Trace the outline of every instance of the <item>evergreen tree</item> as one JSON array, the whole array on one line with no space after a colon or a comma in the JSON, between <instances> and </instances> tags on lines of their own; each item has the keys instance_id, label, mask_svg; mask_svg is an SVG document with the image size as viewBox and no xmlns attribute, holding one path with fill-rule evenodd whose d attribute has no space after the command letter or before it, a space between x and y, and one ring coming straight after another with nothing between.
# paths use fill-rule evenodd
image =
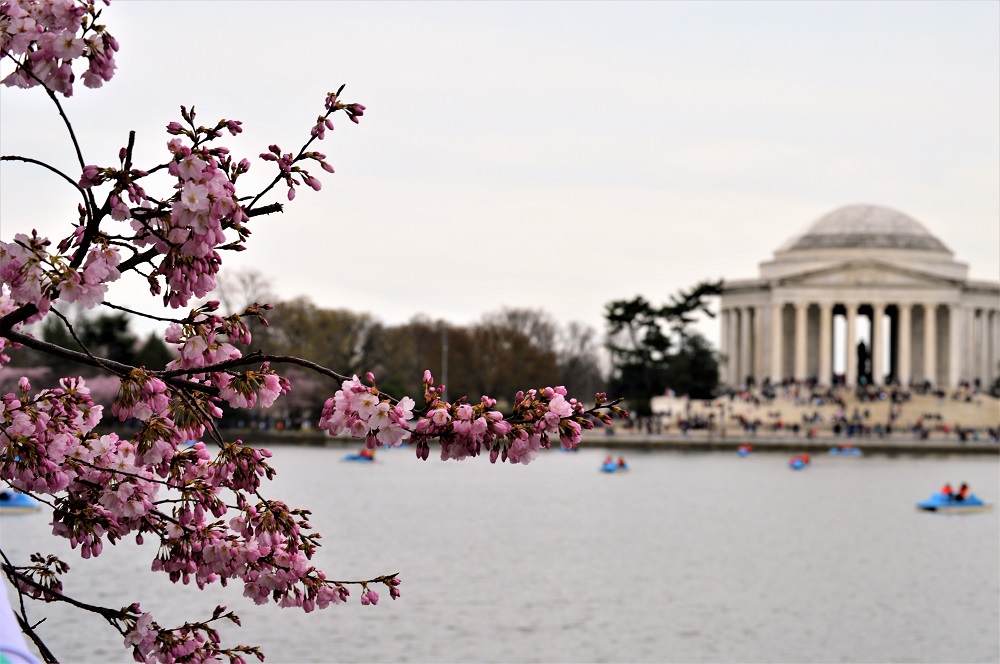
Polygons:
<instances>
[{"instance_id":1,"label":"evergreen tree","mask_svg":"<svg viewBox=\"0 0 1000 664\"><path fill-rule=\"evenodd\" d=\"M151 333L135 355L135 361L137 365L156 370L162 370L166 364L174 359L174 355L161 337L155 333Z\"/></svg>"},{"instance_id":2,"label":"evergreen tree","mask_svg":"<svg viewBox=\"0 0 1000 664\"><path fill-rule=\"evenodd\" d=\"M92 318L84 318L79 325L78 335L85 348L95 355L125 364L134 364L136 353L137 338L129 329L130 318L123 312L108 314L102 314Z\"/></svg>"},{"instance_id":3,"label":"evergreen tree","mask_svg":"<svg viewBox=\"0 0 1000 664\"><path fill-rule=\"evenodd\" d=\"M650 399L670 389L698 398L708 398L713 395L717 381L717 357L704 338L689 329L699 312L714 318L708 299L721 293L722 281L699 283L690 290L678 292L665 306L655 307L641 296L628 300L617 300L606 305L605 317L608 323L607 347L611 355L612 365L611 388L616 396L624 396L629 402L630 410L638 415L650 414Z\"/></svg>"}]
</instances>

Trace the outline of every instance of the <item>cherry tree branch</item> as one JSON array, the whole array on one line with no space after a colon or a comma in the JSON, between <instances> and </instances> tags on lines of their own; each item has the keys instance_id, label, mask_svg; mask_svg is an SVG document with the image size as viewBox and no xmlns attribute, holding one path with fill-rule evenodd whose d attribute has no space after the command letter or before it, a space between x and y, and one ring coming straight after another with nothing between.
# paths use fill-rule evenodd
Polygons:
<instances>
[{"instance_id":1,"label":"cherry tree branch","mask_svg":"<svg viewBox=\"0 0 1000 664\"><path fill-rule=\"evenodd\" d=\"M7 57L14 61L19 68L25 72L42 86L48 96L55 105L60 116L69 134L81 171L85 168L85 163L80 145L72 125L64 109L55 92L24 63L18 62L16 58L9 52L3 52ZM87 192L85 196L87 212L89 218L93 218L93 213L96 208L96 204L92 192Z\"/></svg>"},{"instance_id":2,"label":"cherry tree branch","mask_svg":"<svg viewBox=\"0 0 1000 664\"><path fill-rule=\"evenodd\" d=\"M118 268L121 273L134 268L143 263L149 262L161 253L155 248L151 248L139 253L119 264ZM275 203L251 210L245 210L248 217L254 217L279 212L283 212L283 205L279 203ZM140 213L135 217L140 220L144 218Z\"/></svg>"},{"instance_id":3,"label":"cherry tree branch","mask_svg":"<svg viewBox=\"0 0 1000 664\"><path fill-rule=\"evenodd\" d=\"M46 93L55 105L69 134L81 171L85 168L86 164L82 154L82 150L79 142L77 138L71 122L66 114L64 109L55 92L48 86L34 75L29 68L25 68L32 77L36 78L42 86ZM89 194L91 208L96 208L96 204L91 193Z\"/></svg>"},{"instance_id":4,"label":"cherry tree branch","mask_svg":"<svg viewBox=\"0 0 1000 664\"><path fill-rule=\"evenodd\" d=\"M55 167L45 162L33 158L16 155L1 155L0 161L18 161L32 164L40 166L52 172L65 180L78 191L83 199L85 208L89 204L86 191L79 186L78 182L73 179Z\"/></svg>"},{"instance_id":5,"label":"cherry tree branch","mask_svg":"<svg viewBox=\"0 0 1000 664\"><path fill-rule=\"evenodd\" d=\"M19 611L13 611L14 614L23 633L30 638L38 650L46 664L57 664L57 660L34 629L41 621L35 625L31 625L27 619L27 613L22 590L15 585L18 596ZM14 568L1 548L0 555L4 562L3 567L6 575L6 567Z\"/></svg>"},{"instance_id":6,"label":"cherry tree branch","mask_svg":"<svg viewBox=\"0 0 1000 664\"><path fill-rule=\"evenodd\" d=\"M135 310L108 302L101 302L101 306L120 311L151 320L170 323L181 323L182 319L162 317Z\"/></svg>"},{"instance_id":7,"label":"cherry tree branch","mask_svg":"<svg viewBox=\"0 0 1000 664\"><path fill-rule=\"evenodd\" d=\"M81 348L86 355L92 359L96 366L107 370L113 373L113 370L106 366L107 359L99 358L94 355L78 336L73 326L65 316L53 307L49 310L60 319L66 327L72 337Z\"/></svg>"},{"instance_id":8,"label":"cherry tree branch","mask_svg":"<svg viewBox=\"0 0 1000 664\"><path fill-rule=\"evenodd\" d=\"M165 379L188 374L199 373L215 372L238 368L248 365L266 362L275 363L292 364L304 367L339 381L349 380L349 377L340 374L317 363L294 356L265 354L261 351L255 351L239 358L228 360L214 364L186 369L176 369L155 373L160 377Z\"/></svg>"},{"instance_id":9,"label":"cherry tree branch","mask_svg":"<svg viewBox=\"0 0 1000 664\"><path fill-rule=\"evenodd\" d=\"M0 320L0 335L14 342L33 349L65 359L87 365L105 369L121 377L125 377L136 367L115 361L106 359L99 362L85 353L70 350L58 345L43 341L17 331L6 329L6 318ZM171 376L164 380L175 387L198 391L214 396L218 395L219 389L213 386L185 380ZM195 371L188 371L185 373L195 373Z\"/></svg>"}]
</instances>

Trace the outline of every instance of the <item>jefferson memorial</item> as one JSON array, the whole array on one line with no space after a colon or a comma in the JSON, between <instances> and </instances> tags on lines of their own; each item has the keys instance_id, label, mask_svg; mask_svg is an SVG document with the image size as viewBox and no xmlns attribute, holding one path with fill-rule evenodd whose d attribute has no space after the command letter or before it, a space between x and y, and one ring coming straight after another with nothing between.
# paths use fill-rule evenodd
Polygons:
<instances>
[{"instance_id":1,"label":"jefferson memorial","mask_svg":"<svg viewBox=\"0 0 1000 664\"><path fill-rule=\"evenodd\" d=\"M720 308L720 383L733 387L771 382L814 380L820 384L930 384L935 387L955 387L963 383L988 387L1000 374L1000 282L968 280L968 265L955 260L950 250L917 221L900 212L881 206L853 205L831 211L777 249L772 260L761 263L758 278L724 282Z\"/></svg>"}]
</instances>

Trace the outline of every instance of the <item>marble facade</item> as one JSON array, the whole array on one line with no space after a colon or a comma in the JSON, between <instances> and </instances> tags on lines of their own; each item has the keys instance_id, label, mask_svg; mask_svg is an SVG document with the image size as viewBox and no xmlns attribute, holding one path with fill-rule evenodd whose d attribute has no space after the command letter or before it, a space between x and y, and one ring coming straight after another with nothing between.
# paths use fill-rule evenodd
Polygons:
<instances>
[{"instance_id":1,"label":"marble facade","mask_svg":"<svg viewBox=\"0 0 1000 664\"><path fill-rule=\"evenodd\" d=\"M761 263L759 278L725 281L720 306L720 383L729 386L814 380L826 386L836 380L852 387L862 383L911 385L928 382L935 387L954 387L964 383L990 385L1000 374L1000 282L968 280L968 266L955 260L951 251L914 219L886 207L859 205L841 208L826 215L776 250L772 260ZM857 332L860 317L869 321L863 338Z\"/></svg>"}]
</instances>

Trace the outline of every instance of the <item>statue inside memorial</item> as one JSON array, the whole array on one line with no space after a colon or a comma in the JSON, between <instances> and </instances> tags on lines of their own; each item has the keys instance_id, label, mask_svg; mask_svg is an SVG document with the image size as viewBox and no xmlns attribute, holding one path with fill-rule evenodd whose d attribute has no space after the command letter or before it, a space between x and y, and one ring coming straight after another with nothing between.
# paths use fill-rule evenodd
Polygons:
<instances>
[{"instance_id":1,"label":"statue inside memorial","mask_svg":"<svg viewBox=\"0 0 1000 664\"><path fill-rule=\"evenodd\" d=\"M857 368L858 381L859 385L871 385L873 376L871 358L864 340L858 343L857 356L858 361Z\"/></svg>"}]
</instances>

